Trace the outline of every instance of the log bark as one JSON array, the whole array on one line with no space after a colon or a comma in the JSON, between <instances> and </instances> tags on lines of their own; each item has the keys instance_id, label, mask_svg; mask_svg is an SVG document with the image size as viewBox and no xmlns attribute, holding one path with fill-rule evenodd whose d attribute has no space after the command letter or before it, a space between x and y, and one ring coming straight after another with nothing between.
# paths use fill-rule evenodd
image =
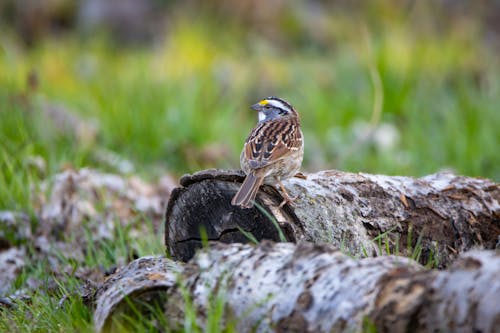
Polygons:
<instances>
[{"instance_id":1,"label":"log bark","mask_svg":"<svg viewBox=\"0 0 500 333\"><path fill-rule=\"evenodd\" d=\"M169 329L178 330L186 321L186 309L196 314L196 325L203 329L207 327L210 313L214 311L214 299L221 299L225 305L219 330L232 325L239 332L355 332L375 327L378 332L429 332L433 331L454 332L498 332L500 323L500 253L493 251L472 251L461 255L451 268L443 271L427 270L411 259L394 256L354 259L330 246L301 242L297 244L264 242L256 246L241 244L215 244L201 251L187 264L177 263L165 258L141 258L119 271L98 290L95 326L97 332L111 331L122 313L135 311L136 295L149 294L149 301L160 300Z\"/></svg>"},{"instance_id":2,"label":"log bark","mask_svg":"<svg viewBox=\"0 0 500 333\"><path fill-rule=\"evenodd\" d=\"M185 176L180 179L181 187L174 190L168 204L166 216L166 245L173 258L185 261L189 260L202 243L201 229L205 230L208 240L227 242L250 242L241 230L251 233L258 240L266 239L280 241L279 233L269 216L276 220L288 242L303 241L326 242L357 256L376 256L383 252L415 257L422 263L437 262L440 268L447 267L458 254L472 248L491 249L499 246L500 234L500 185L487 179L465 177L447 173L441 173L418 178L349 173L331 170L306 175L307 179L293 178L283 182L289 194L298 198L292 204L279 208L282 198L279 192L272 186L262 186L256 200L262 208L243 209L231 206L230 202L242 182L244 175L236 171L208 170Z\"/></svg>"}]
</instances>

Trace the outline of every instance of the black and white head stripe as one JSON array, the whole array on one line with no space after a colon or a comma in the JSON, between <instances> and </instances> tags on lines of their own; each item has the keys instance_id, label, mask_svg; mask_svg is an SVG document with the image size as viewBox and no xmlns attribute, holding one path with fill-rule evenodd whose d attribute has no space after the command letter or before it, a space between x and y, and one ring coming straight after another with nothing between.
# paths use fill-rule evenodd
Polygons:
<instances>
[{"instance_id":1,"label":"black and white head stripe","mask_svg":"<svg viewBox=\"0 0 500 333\"><path fill-rule=\"evenodd\" d=\"M289 103L284 100L277 97L272 96L265 99L264 99L257 104L259 104L265 107L272 107L278 109L280 114L284 114L292 112L293 108Z\"/></svg>"}]
</instances>

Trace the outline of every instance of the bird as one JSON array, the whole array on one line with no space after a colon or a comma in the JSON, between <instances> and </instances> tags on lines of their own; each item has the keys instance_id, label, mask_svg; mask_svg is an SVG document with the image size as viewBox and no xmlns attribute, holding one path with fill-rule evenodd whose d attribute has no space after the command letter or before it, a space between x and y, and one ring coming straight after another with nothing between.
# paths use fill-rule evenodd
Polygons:
<instances>
[{"instance_id":1,"label":"bird","mask_svg":"<svg viewBox=\"0 0 500 333\"><path fill-rule=\"evenodd\" d=\"M258 123L251 131L244 144L240 157L240 164L246 176L241 186L233 198L230 204L244 208L249 208L253 207L257 192L262 184L279 185L284 198L279 207L296 199L289 196L281 181L292 177L300 170L303 158L304 148L303 134L301 128L299 114L290 103L281 98L272 96L261 100L250 107L258 113Z\"/></svg>"}]
</instances>

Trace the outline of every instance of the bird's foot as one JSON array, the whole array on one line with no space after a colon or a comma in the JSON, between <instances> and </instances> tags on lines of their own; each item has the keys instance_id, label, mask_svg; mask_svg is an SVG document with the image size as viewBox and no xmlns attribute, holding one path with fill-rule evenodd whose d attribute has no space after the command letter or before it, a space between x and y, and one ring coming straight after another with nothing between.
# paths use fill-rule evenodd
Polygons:
<instances>
[{"instance_id":1,"label":"bird's foot","mask_svg":"<svg viewBox=\"0 0 500 333\"><path fill-rule=\"evenodd\" d=\"M279 208L281 208L286 204L292 204L298 197L298 195L294 197L291 197L286 190L282 182L280 180L279 182L279 186L281 190L283 198L285 199L280 203Z\"/></svg>"}]
</instances>

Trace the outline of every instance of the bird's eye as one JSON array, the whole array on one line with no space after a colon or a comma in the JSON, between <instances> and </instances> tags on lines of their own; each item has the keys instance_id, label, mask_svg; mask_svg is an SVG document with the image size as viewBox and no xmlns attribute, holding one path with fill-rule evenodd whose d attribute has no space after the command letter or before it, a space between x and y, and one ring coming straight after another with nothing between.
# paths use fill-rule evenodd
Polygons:
<instances>
[{"instance_id":1,"label":"bird's eye","mask_svg":"<svg viewBox=\"0 0 500 333\"><path fill-rule=\"evenodd\" d=\"M270 109L272 107L270 105L266 105L265 107L266 109Z\"/></svg>"}]
</instances>

